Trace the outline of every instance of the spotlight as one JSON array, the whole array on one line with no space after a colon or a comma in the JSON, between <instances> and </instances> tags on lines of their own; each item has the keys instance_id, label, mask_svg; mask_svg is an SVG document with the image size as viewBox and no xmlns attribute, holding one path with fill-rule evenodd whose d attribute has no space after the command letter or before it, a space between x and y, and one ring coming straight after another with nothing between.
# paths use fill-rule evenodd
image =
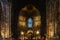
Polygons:
<instances>
[{"instance_id":1,"label":"spotlight","mask_svg":"<svg viewBox=\"0 0 60 40\"><path fill-rule=\"evenodd\" d=\"M24 33L25 32L21 31L21 35L24 35Z\"/></svg>"},{"instance_id":2,"label":"spotlight","mask_svg":"<svg viewBox=\"0 0 60 40\"><path fill-rule=\"evenodd\" d=\"M41 33L38 31L36 31L37 36L39 34Z\"/></svg>"}]
</instances>

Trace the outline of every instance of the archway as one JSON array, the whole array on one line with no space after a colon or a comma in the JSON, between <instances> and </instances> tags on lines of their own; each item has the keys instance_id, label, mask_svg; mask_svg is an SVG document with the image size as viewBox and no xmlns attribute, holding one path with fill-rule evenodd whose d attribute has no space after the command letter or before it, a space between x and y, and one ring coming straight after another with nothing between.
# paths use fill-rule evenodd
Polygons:
<instances>
[{"instance_id":1,"label":"archway","mask_svg":"<svg viewBox=\"0 0 60 40\"><path fill-rule=\"evenodd\" d=\"M28 2L24 2L25 4L18 3L16 2L12 8L13 8L13 16L12 19L13 19L13 27L12 28L13 31L12 32L13 32L13 37L15 37L17 40L19 34L22 29L22 31L26 31L26 32L23 32L26 33L28 29L32 30L34 28L34 31L36 31L38 28L40 29L39 27L34 28L36 26L36 22L37 22L37 25L38 25L38 23L40 23L39 21L38 22L36 21L36 19L33 18L38 18L38 20L39 20L39 18L41 18L41 31L40 32L42 33L40 35L45 37L45 35L44 34L46 34L46 11L45 11L45 5L41 3L38 4L37 6L37 2L35 0L36 4L34 4L33 2L30 1L29 3ZM27 21L28 18L32 18L35 21L35 24L34 24L34 22L33 22L34 25L33 25L34 27L31 28L28 28L26 27L27 25L26 25L27 23L25 23ZM30 4L33 5L34 8L35 9L35 6L38 10L40 13L37 13L37 14L29 13L33 11L30 11L31 10L31 8L30 9L28 8L29 10L28 10L26 8L28 4L30 5ZM25 18L26 20L24 21L24 20L20 20L20 21L17 20L20 18L18 16L20 15L21 18L24 19ZM22 21L23 21L23 26L21 25ZM20 22L20 24L18 25L18 22ZM34 13L36 13L35 10ZM28 11L26 12L26 10ZM33 15L35 15L34 17ZM13 30L13 28L15 29ZM39 33L39 32L36 32ZM22 10L24 10L22 11ZM27 13L27 12L29 12ZM40 13L42 13L40 14ZM23 15L23 14L25 14ZM25 28L27 28L25 29ZM43 30L43 29L45 29ZM14 3L14 2L13 3ZM45 2L44 2L45 3ZM17 5L18 4L18 5ZM40 5L39 4L40 4ZM31 7L31 6L30 6ZM13 19L14 18L14 19ZM17 26L18 25L18 26ZM34 26L35 25L35 26ZM18 27L19 26L19 27ZM20 26L21 26L21 27ZM21 28L22 27L22 28ZM19 29L20 28L20 29ZM16 29L16 30L15 30ZM16 33L17 32L17 33Z\"/></svg>"}]
</instances>

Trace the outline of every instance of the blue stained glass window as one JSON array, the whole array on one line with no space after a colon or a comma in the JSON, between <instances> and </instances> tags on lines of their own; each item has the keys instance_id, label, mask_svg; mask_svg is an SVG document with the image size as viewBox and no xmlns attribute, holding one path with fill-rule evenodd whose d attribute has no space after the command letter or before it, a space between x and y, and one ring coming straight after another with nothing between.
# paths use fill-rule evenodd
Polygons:
<instances>
[{"instance_id":1,"label":"blue stained glass window","mask_svg":"<svg viewBox=\"0 0 60 40\"><path fill-rule=\"evenodd\" d=\"M28 28L32 28L33 21L32 18L29 18L28 21Z\"/></svg>"}]
</instances>

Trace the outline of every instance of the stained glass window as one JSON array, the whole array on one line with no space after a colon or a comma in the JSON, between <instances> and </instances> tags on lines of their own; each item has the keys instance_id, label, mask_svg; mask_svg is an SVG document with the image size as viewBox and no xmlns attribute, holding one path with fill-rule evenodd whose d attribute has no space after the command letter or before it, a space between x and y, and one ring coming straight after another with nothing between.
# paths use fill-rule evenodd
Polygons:
<instances>
[{"instance_id":1,"label":"stained glass window","mask_svg":"<svg viewBox=\"0 0 60 40\"><path fill-rule=\"evenodd\" d=\"M28 24L28 28L32 28L33 22L32 18L30 18L29 17L28 22L27 26Z\"/></svg>"}]
</instances>

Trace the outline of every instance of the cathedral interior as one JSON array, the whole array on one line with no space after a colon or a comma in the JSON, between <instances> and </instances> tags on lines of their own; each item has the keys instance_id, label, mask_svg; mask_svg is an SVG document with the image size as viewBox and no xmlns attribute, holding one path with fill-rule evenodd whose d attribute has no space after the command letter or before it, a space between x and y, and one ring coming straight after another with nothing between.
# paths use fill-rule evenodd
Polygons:
<instances>
[{"instance_id":1,"label":"cathedral interior","mask_svg":"<svg viewBox=\"0 0 60 40\"><path fill-rule=\"evenodd\" d=\"M60 0L34 0L36 1L32 0L1 0L0 3L0 40L60 40Z\"/></svg>"}]
</instances>

